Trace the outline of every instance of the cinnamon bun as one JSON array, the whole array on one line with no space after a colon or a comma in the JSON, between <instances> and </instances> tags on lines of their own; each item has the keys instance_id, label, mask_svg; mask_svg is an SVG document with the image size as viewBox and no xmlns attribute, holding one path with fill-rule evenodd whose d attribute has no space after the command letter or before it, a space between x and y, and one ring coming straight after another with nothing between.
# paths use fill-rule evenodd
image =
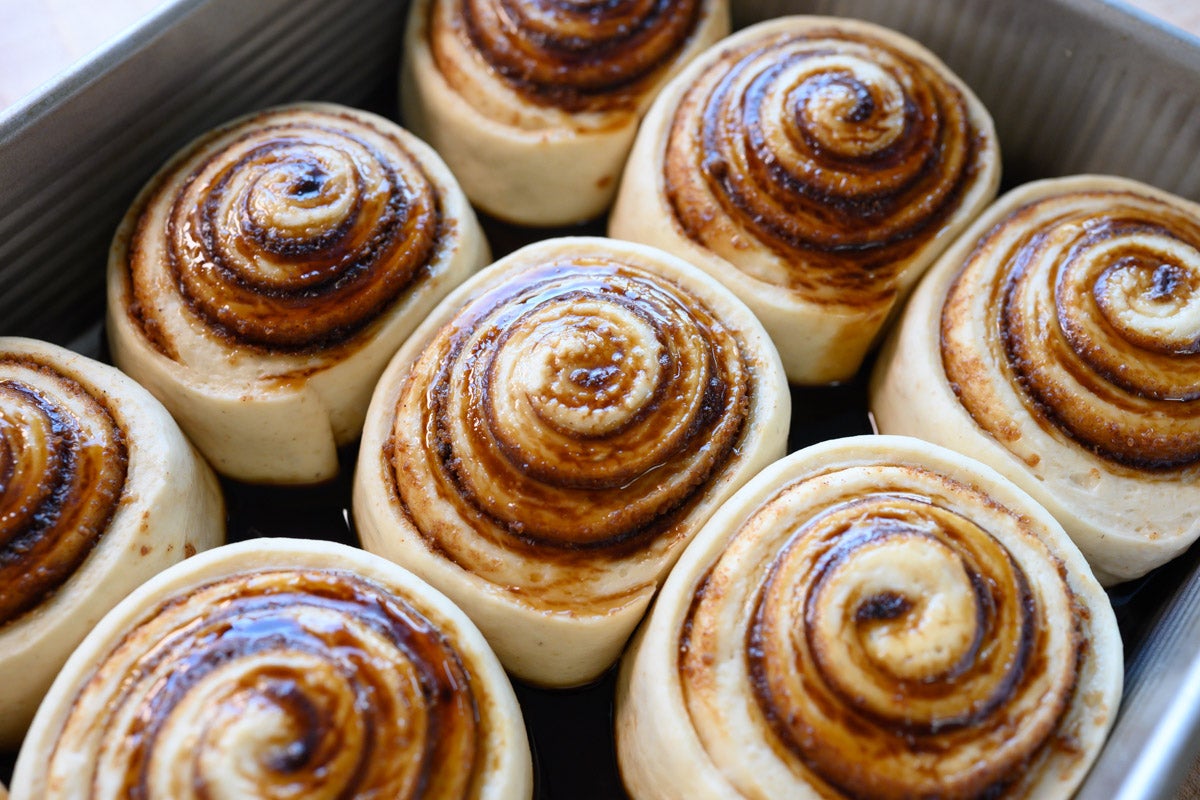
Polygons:
<instances>
[{"instance_id":1,"label":"cinnamon bun","mask_svg":"<svg viewBox=\"0 0 1200 800\"><path fill-rule=\"evenodd\" d=\"M609 226L610 235L658 246L697 264L731 288L754 311L777 343L791 382L809 384L836 382L852 377L892 313L925 268L995 194L1000 173L997 140L989 114L967 86L921 45L897 33L862 21L818 17L786 17L749 27L707 51L665 88L646 117L629 160Z\"/></svg>"},{"instance_id":2,"label":"cinnamon bun","mask_svg":"<svg viewBox=\"0 0 1200 800\"><path fill-rule=\"evenodd\" d=\"M602 239L574 238L544 241L513 253L471 279L439 306L388 367L371 402L355 476L353 516L364 546L412 569L450 596L476 621L509 671L534 683L564 686L590 681L614 661L675 558L713 509L749 477L785 452L791 402L777 354L754 316L718 283L681 260L644 246Z\"/></svg>"},{"instance_id":3,"label":"cinnamon bun","mask_svg":"<svg viewBox=\"0 0 1200 800\"><path fill-rule=\"evenodd\" d=\"M109 259L108 328L115 363L158 396L218 471L240 480L285 483L317 482L337 474L337 448L357 439L371 390L390 357L423 317L452 287L488 260L488 249L476 218L449 171L431 149L395 125L375 115L334 105L303 104L276 108L238 119L196 140L166 165L141 193L118 230Z\"/></svg>"},{"instance_id":4,"label":"cinnamon bun","mask_svg":"<svg viewBox=\"0 0 1200 800\"><path fill-rule=\"evenodd\" d=\"M215 549L159 575L106 616L72 656L44 702L19 755L12 785L13 800L128 797L180 800L221 797L254 798L449 798L528 799L532 793L530 753L521 714L506 676L475 626L443 596L395 565L346 545L293 539L261 539Z\"/></svg>"},{"instance_id":5,"label":"cinnamon bun","mask_svg":"<svg viewBox=\"0 0 1200 800\"><path fill-rule=\"evenodd\" d=\"M987 467L936 446L906 437L868 436L821 443L768 467L717 511L680 559L623 662L617 693L617 745L622 776L633 797L960 798L1069 797L1098 753L1117 712L1123 679L1121 641L1107 597L1060 526L1024 492Z\"/></svg>"},{"instance_id":6,"label":"cinnamon bun","mask_svg":"<svg viewBox=\"0 0 1200 800\"><path fill-rule=\"evenodd\" d=\"M0 748L16 746L58 669L101 616L143 581L195 552L220 544L225 534L224 502L215 478L159 402L129 378L109 366L45 342L20 338L0 338L0 687Z\"/></svg>"},{"instance_id":7,"label":"cinnamon bun","mask_svg":"<svg viewBox=\"0 0 1200 800\"><path fill-rule=\"evenodd\" d=\"M443 154L474 204L488 213L519 224L547 226L573 223L599 216L610 205L640 119L659 88L690 59L729 32L728 0L621 0L604 3L580 3L573 0L417 0L411 4L405 43L401 96L405 123Z\"/></svg>"},{"instance_id":8,"label":"cinnamon bun","mask_svg":"<svg viewBox=\"0 0 1200 800\"><path fill-rule=\"evenodd\" d=\"M870 404L880 430L914 435L949 446L993 466L1030 493L1057 518L1078 545L1103 583L1135 578L1176 556L1200 536L1200 341L1200 206L1127 179L1080 176L1028 184L1002 197L941 260L918 289L874 376Z\"/></svg>"}]
</instances>

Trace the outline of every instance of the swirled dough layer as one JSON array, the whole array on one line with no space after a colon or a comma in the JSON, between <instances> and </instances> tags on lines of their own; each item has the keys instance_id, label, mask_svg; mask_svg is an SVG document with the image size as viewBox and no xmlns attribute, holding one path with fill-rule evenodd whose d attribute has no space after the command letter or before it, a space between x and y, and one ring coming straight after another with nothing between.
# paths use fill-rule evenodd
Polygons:
<instances>
[{"instance_id":1,"label":"swirled dough layer","mask_svg":"<svg viewBox=\"0 0 1200 800\"><path fill-rule=\"evenodd\" d=\"M727 284L759 317L778 346L791 382L826 383L851 378L895 309L927 266L995 195L1001 166L991 117L969 88L923 46L893 31L859 21L818 17L786 17L746 28L700 56L660 94L639 132L608 227L611 236L652 244L686 258Z\"/></svg>"},{"instance_id":2,"label":"swirled dough layer","mask_svg":"<svg viewBox=\"0 0 1200 800\"><path fill-rule=\"evenodd\" d=\"M532 796L530 753L519 708L504 672L474 625L444 597L396 565L347 546L305 540L263 539L215 549L157 577L106 616L69 661L43 705L19 757L12 788L14 800L136 797L187 800L206 798L478 798L518 800Z\"/></svg>"},{"instance_id":3,"label":"swirled dough layer","mask_svg":"<svg viewBox=\"0 0 1200 800\"><path fill-rule=\"evenodd\" d=\"M434 146L446 158L474 204L491 215L522 224L548 226L573 223L599 216L611 203L640 119L659 89L692 58L729 32L728 0L624 0L602 3L579 3L568 0L418 0L411 5L404 51L401 97L405 123Z\"/></svg>"},{"instance_id":4,"label":"swirled dough layer","mask_svg":"<svg viewBox=\"0 0 1200 800\"><path fill-rule=\"evenodd\" d=\"M1200 535L1200 386L1200 207L1137 182L1100 176L1081 176L1028 184L1002 197L947 253L917 290L875 373L870 403L880 430L913 435L940 443L987 462L1023 487L1056 516L1106 584L1139 576L1176 556Z\"/></svg>"},{"instance_id":5,"label":"swirled dough layer","mask_svg":"<svg viewBox=\"0 0 1200 800\"><path fill-rule=\"evenodd\" d=\"M488 247L475 217L453 176L430 148L389 121L365 112L324 103L278 107L235 120L191 142L148 183L119 227L110 255L108 282L108 333L115 363L158 396L218 471L243 481L304 484L330 478L337 473L337 449L358 437L370 394L386 362L423 317L451 289L488 260Z\"/></svg>"},{"instance_id":6,"label":"swirled dough layer","mask_svg":"<svg viewBox=\"0 0 1200 800\"><path fill-rule=\"evenodd\" d=\"M477 621L509 671L544 685L574 685L593 679L614 661L674 559L717 504L758 470L784 453L791 400L775 350L750 312L715 281L672 256L644 246L602 239L575 238L544 241L504 258L465 284L439 307L390 365L372 401L355 478L353 515L364 546L414 570L452 597Z\"/></svg>"},{"instance_id":7,"label":"swirled dough layer","mask_svg":"<svg viewBox=\"0 0 1200 800\"><path fill-rule=\"evenodd\" d=\"M163 406L141 387L114 368L44 341L0 337L0 686L0 747L15 747L58 670L97 620L140 583L188 556L222 543L225 533L224 503L214 475L193 449Z\"/></svg>"},{"instance_id":8,"label":"swirled dough layer","mask_svg":"<svg viewBox=\"0 0 1200 800\"><path fill-rule=\"evenodd\" d=\"M1069 797L1098 753L1118 709L1122 682L1122 648L1112 608L1081 555L1050 515L998 473L942 448L904 437L874 436L831 441L800 451L769 467L720 508L682 556L622 665L617 697L617 752L624 782L634 798L896 798Z\"/></svg>"}]
</instances>

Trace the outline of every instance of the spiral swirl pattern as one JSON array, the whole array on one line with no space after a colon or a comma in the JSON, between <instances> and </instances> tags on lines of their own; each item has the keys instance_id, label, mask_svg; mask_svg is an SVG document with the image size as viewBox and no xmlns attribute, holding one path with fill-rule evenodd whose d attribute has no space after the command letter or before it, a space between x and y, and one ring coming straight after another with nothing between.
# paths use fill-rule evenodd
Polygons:
<instances>
[{"instance_id":1,"label":"spiral swirl pattern","mask_svg":"<svg viewBox=\"0 0 1200 800\"><path fill-rule=\"evenodd\" d=\"M669 529L732 456L748 412L753 380L734 334L682 289L641 269L610 259L596 257L547 263L487 293L469 305L427 345L402 392L391 436L391 458L397 491L420 532L457 558L460 549L442 534L455 518L471 520L477 534L501 549L565 560L576 551L624 550ZM423 503L432 486L443 503Z\"/></svg>"},{"instance_id":2,"label":"spiral swirl pattern","mask_svg":"<svg viewBox=\"0 0 1200 800\"><path fill-rule=\"evenodd\" d=\"M914 50L855 29L802 24L786 31L781 23L706 61L677 106L666 140L664 185L671 212L688 237L759 280L791 290L810 302L851 307L867 306L891 298L909 261L935 241L972 186L982 181L994 142L975 116L962 89L943 67L928 62Z\"/></svg>"},{"instance_id":3,"label":"spiral swirl pattern","mask_svg":"<svg viewBox=\"0 0 1200 800\"><path fill-rule=\"evenodd\" d=\"M683 260L642 245L601 238L572 237L539 242L511 254L469 280L442 303L393 359L372 397L355 474L353 508L363 546L416 572L458 603L478 624L506 669L525 680L557 688L595 681L615 660L676 559L716 507L750 477L784 452L791 403L782 366L759 321L721 285Z\"/></svg>"},{"instance_id":4,"label":"spiral swirl pattern","mask_svg":"<svg viewBox=\"0 0 1200 800\"><path fill-rule=\"evenodd\" d=\"M160 351L175 356L173 306L161 298L177 295L191 317L231 345L273 352L308 352L343 343L368 324L416 281L447 237L438 192L416 157L396 135L374 124L364 115L312 107L275 109L242 120L195 143L140 201L145 210L166 204L162 220L140 222L131 241L125 266L132 291L132 315Z\"/></svg>"},{"instance_id":5,"label":"spiral swirl pattern","mask_svg":"<svg viewBox=\"0 0 1200 800\"><path fill-rule=\"evenodd\" d=\"M453 85L459 74L453 47L468 48L500 76L510 89L529 101L572 113L635 109L644 100L643 96L676 58L694 33L706 5L700 0L610 0L582 2L571 0L447 0L438 4L431 18L430 40L438 67ZM470 95L470 87L455 86Z\"/></svg>"},{"instance_id":6,"label":"spiral swirl pattern","mask_svg":"<svg viewBox=\"0 0 1200 800\"><path fill-rule=\"evenodd\" d=\"M270 569L223 577L167 599L116 643L74 698L47 765L46 782L72 797L209 798L213 797L310 798L422 797L453 798L478 796L480 772L487 758L478 730L481 713L468 670L444 632L411 603L377 583L340 569Z\"/></svg>"},{"instance_id":7,"label":"spiral swirl pattern","mask_svg":"<svg viewBox=\"0 0 1200 800\"><path fill-rule=\"evenodd\" d=\"M103 393L95 393L48 362L26 353L0 353L0 627L36 606L68 580L100 540L121 501L125 489L128 455L122 424Z\"/></svg>"},{"instance_id":8,"label":"spiral swirl pattern","mask_svg":"<svg viewBox=\"0 0 1200 800\"><path fill-rule=\"evenodd\" d=\"M745 511L720 512L720 525L733 524L718 540L706 528L676 569L689 578L669 581L636 659L633 695L640 702L664 679L678 684L684 714L706 756L739 796L827 796L865 798L1022 796L1043 775L1082 777L1079 759L1094 748L1075 739L1080 725L1103 725L1104 714L1115 714L1115 698L1102 714L1092 659L1112 649L1092 643L1089 603L1105 598L1089 575L1087 600L1080 599L1057 548L1044 539L1045 514L1035 520L979 489L976 479L914 457L904 439L876 446L864 437L862 445L831 445L806 468L782 466L752 494ZM632 726L618 725L620 735L644 739L621 747L623 765L648 743L636 727L663 709L634 708L619 713L648 715ZM654 671L668 650L677 674ZM692 550L711 553L703 568Z\"/></svg>"},{"instance_id":9,"label":"spiral swirl pattern","mask_svg":"<svg viewBox=\"0 0 1200 800\"><path fill-rule=\"evenodd\" d=\"M1017 208L982 238L950 288L941 316L942 360L953 389L973 418L1000 442L1010 447L1019 437L998 398L1001 383L1015 387L1026 407L1048 430L1121 468L1161 472L1189 467L1200 461L1200 219L1180 206L1134 192L1093 190L1053 195ZM983 377L983 360L999 365L991 377ZM982 316L973 297L989 298Z\"/></svg>"}]
</instances>

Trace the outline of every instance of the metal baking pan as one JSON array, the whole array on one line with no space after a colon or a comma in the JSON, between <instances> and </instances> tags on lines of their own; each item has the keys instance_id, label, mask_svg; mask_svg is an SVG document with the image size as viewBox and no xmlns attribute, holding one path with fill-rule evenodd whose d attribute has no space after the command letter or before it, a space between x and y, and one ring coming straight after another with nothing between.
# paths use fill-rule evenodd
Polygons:
<instances>
[{"instance_id":1,"label":"metal baking pan","mask_svg":"<svg viewBox=\"0 0 1200 800\"><path fill-rule=\"evenodd\" d=\"M109 238L137 189L170 154L192 137L238 114L275 103L303 99L331 100L395 115L395 88L405 3L385 0L177 0L27 101L0 114L0 335L34 335L102 356L103 277ZM934 50L976 90L997 121L1008 185L1039 177L1085 172L1123 174L1200 201L1200 42L1113 2L1072 0L734 0L736 24L791 12L857 16L903 31ZM1200 550L1195 548L1145 578L1110 590L1127 649L1126 692L1115 728L1079 798L1172 798L1200 748ZM611 748L611 675L594 686L572 692L547 692L518 686L534 745L540 798L610 798L622 796ZM346 517L349 481L346 477L316 490L255 489L226 482L233 538L302 533L354 542ZM868 430L862 379L834 389L797 390L792 449L813 441ZM497 255L548 232L521 231L491 223L488 232ZM0 757L0 780L11 770L12 754Z\"/></svg>"}]
</instances>

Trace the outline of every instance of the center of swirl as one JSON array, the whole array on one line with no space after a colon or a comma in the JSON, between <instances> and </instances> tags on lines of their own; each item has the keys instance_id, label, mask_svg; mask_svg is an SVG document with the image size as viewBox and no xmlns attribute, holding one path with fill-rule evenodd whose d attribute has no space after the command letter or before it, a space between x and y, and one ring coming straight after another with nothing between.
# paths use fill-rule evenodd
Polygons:
<instances>
[{"instance_id":1,"label":"center of swirl","mask_svg":"<svg viewBox=\"0 0 1200 800\"><path fill-rule=\"evenodd\" d=\"M780 108L777 118L786 119L790 116L796 119L801 133L819 150L829 155L859 159L885 150L900 138L906 128L904 88L888 72L876 65L853 59L815 59L804 67L811 71L793 91L787 93L784 101L793 112L786 116Z\"/></svg>"},{"instance_id":2,"label":"center of swirl","mask_svg":"<svg viewBox=\"0 0 1200 800\"><path fill-rule=\"evenodd\" d=\"M866 541L852 559L841 560L822 577L822 590L814 591L807 616L814 622L814 639L823 643L816 653L834 680L841 684L839 665L854 661L847 644L856 638L871 666L901 681L947 680L963 670L978 654L983 599L979 596L977 581L964 567L963 560L935 536L916 530L893 529L890 533L848 532L846 542ZM843 637L842 624L852 619L858 629L854 637ZM855 687L842 685L842 690L852 696Z\"/></svg>"},{"instance_id":3,"label":"center of swirl","mask_svg":"<svg viewBox=\"0 0 1200 800\"><path fill-rule=\"evenodd\" d=\"M323 145L307 148L290 148L275 154L261 170L249 176L250 184L245 191L245 208L253 230L260 230L264 248L277 254L305 247L315 247L350 221L361 199L357 190L360 178L369 178L368 191L376 191L382 179L378 175L370 176L370 166L356 166L348 154ZM292 274L298 267L302 275L306 264L262 258L253 260L253 265L265 280L279 273L282 283L299 276Z\"/></svg>"},{"instance_id":4,"label":"center of swirl","mask_svg":"<svg viewBox=\"0 0 1200 800\"><path fill-rule=\"evenodd\" d=\"M1141 240L1135 253L1121 254L1102 270L1093 290L1096 302L1106 320L1126 339L1145 349L1178 355L1188 355L1200 352L1200 251L1177 240L1155 236Z\"/></svg>"},{"instance_id":5,"label":"center of swirl","mask_svg":"<svg viewBox=\"0 0 1200 800\"><path fill-rule=\"evenodd\" d=\"M631 420L652 400L659 382L664 352L649 321L623 308L603 308L595 302L556 306L536 316L541 318L531 321L537 333L529 344L528 357L517 351L516 383L528 398L539 417L558 430L591 437L613 433Z\"/></svg>"},{"instance_id":6,"label":"center of swirl","mask_svg":"<svg viewBox=\"0 0 1200 800\"><path fill-rule=\"evenodd\" d=\"M873 720L913 731L933 731L964 725L989 713L1019 682L1027 658L1029 613L1019 592L997 607L986 584L1021 585L1023 579L1003 549L984 531L964 517L908 499L880 496L834 508L812 522L809 535L830 545L810 567L807 557L785 559L765 590L765 608L774 609L765 618L781 622L801 613L802 626L785 626L794 640L786 651L810 655L828 687L845 704ZM786 668L767 659L766 671ZM982 648L985 639L1003 644ZM797 553L812 553L811 544Z\"/></svg>"}]
</instances>

